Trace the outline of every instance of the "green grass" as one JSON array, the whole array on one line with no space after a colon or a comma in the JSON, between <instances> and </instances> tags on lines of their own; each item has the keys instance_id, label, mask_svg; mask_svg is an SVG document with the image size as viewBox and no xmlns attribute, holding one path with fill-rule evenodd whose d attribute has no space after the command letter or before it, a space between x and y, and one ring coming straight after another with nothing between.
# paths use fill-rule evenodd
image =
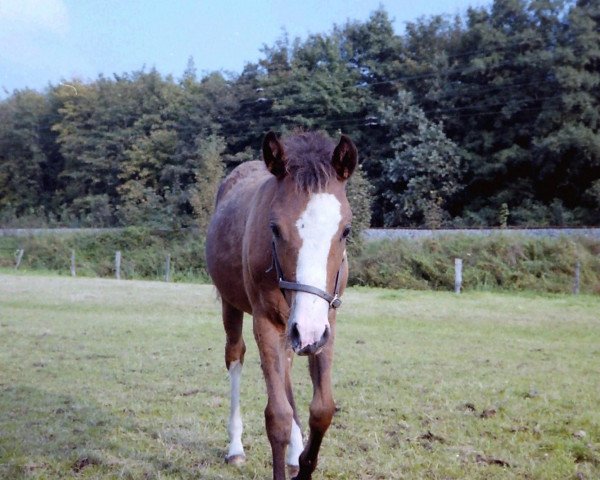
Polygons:
<instances>
[{"instance_id":1,"label":"green grass","mask_svg":"<svg viewBox=\"0 0 600 480\"><path fill-rule=\"evenodd\" d=\"M324 443L315 479L489 479L508 478L553 479L600 478L600 297L476 292L456 296L448 293L355 288L347 292L339 316L333 389L339 409ZM242 387L242 401L248 462L239 470L223 463L227 443L228 381L223 360L223 335L215 293L212 286L41 276L0 274L0 478L264 479L270 477L270 451L262 420L266 396L249 320L244 328L248 347ZM297 358L293 374L304 426L311 390L304 358Z\"/></svg>"}]
</instances>

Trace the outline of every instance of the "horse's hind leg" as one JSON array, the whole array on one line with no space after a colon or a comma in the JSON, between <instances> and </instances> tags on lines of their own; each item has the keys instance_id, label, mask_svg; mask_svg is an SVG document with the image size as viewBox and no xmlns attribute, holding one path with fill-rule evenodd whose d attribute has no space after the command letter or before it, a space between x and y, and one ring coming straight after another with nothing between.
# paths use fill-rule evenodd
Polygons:
<instances>
[{"instance_id":1,"label":"horse's hind leg","mask_svg":"<svg viewBox=\"0 0 600 480\"><path fill-rule=\"evenodd\" d=\"M245 455L241 439L243 428L240 406L240 388L242 369L246 347L242 336L243 318L243 312L235 308L224 300L222 300L222 309L223 321L226 335L225 358L226 366L228 370L230 378L231 398L230 413L228 430L229 436L229 445L226 460L229 464L239 465L245 461Z\"/></svg>"}]
</instances>

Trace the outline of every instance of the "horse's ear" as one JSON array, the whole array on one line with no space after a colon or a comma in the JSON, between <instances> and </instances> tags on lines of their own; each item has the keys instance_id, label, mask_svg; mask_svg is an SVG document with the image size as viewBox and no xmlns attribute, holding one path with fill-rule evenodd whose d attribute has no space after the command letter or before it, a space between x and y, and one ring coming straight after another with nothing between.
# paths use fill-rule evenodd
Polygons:
<instances>
[{"instance_id":1,"label":"horse's ear","mask_svg":"<svg viewBox=\"0 0 600 480\"><path fill-rule=\"evenodd\" d=\"M333 153L332 160L332 164L340 180L346 180L351 176L357 165L358 155L357 149L351 139L347 135L342 135L340 140Z\"/></svg>"},{"instance_id":2,"label":"horse's ear","mask_svg":"<svg viewBox=\"0 0 600 480\"><path fill-rule=\"evenodd\" d=\"M286 175L285 155L283 147L274 132L271 131L266 134L262 144L263 156L267 169L276 177L281 178Z\"/></svg>"}]
</instances>

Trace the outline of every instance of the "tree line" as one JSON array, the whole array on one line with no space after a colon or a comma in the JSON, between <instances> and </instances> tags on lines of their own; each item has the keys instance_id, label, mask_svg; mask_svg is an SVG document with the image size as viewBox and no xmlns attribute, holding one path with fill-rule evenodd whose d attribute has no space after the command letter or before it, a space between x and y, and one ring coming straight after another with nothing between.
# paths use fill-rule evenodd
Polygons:
<instances>
[{"instance_id":1,"label":"tree line","mask_svg":"<svg viewBox=\"0 0 600 480\"><path fill-rule=\"evenodd\" d=\"M403 34L395 34L390 16L380 7L364 22L353 21L333 26L330 32L293 40L284 35L237 75L214 72L198 76L191 58L181 78L167 77L152 69L82 81L74 79L50 86L42 92L19 89L0 102L0 221L4 224L40 224L75 226L147 225L174 228L205 223L212 207L215 189L222 175L243 161L260 158L261 137L270 129L283 134L299 129L322 129L335 138L341 132L348 134L359 147L362 167L350 191L362 224L391 227L416 226L431 227L600 225L600 4L595 0L495 0L489 7L470 8L461 17L435 16L408 23Z\"/></svg>"}]
</instances>

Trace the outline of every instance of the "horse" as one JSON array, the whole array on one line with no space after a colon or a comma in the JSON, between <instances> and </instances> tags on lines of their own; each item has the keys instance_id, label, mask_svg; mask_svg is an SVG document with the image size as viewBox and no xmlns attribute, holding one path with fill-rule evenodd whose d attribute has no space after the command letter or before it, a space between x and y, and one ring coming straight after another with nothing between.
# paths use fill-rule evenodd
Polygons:
<instances>
[{"instance_id":1,"label":"horse","mask_svg":"<svg viewBox=\"0 0 600 480\"><path fill-rule=\"evenodd\" d=\"M240 406L240 383L246 348L242 333L244 312L252 316L254 337L257 344L268 398L264 413L267 435L271 446L273 480L285 480L287 464L289 474L298 480L310 479L316 467L319 449L335 411L331 382L336 315L347 280L346 240L350 232L351 211L344 188L357 164L357 149L349 137L343 134L337 144L322 132L303 132L279 138L272 131L265 135L262 145L263 161L248 161L235 168L221 183L216 196L216 206L208 227L206 241L207 268L221 299L225 337L225 363L230 379L229 445L226 460L229 464L240 465L246 460L241 436L243 428ZM307 356L313 391L309 412L309 436L305 447L293 395L290 370L294 354Z\"/></svg>"}]
</instances>

